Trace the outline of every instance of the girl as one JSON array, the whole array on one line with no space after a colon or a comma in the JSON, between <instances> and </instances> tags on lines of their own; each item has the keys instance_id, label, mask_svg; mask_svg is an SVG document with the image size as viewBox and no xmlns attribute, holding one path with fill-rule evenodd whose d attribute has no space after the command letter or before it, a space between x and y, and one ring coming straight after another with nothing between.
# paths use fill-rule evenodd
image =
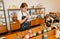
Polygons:
<instances>
[{"instance_id":1,"label":"girl","mask_svg":"<svg viewBox=\"0 0 60 39\"><path fill-rule=\"evenodd\" d=\"M47 15L45 19L46 24L48 27L52 25L50 24L53 24L54 19L48 15Z\"/></svg>"}]
</instances>

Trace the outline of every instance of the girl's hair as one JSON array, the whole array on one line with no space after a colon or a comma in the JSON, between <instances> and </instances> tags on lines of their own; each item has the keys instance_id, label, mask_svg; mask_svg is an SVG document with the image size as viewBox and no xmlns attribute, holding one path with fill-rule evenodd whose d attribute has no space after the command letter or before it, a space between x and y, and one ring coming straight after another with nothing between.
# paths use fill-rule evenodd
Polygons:
<instances>
[{"instance_id":1,"label":"girl's hair","mask_svg":"<svg viewBox=\"0 0 60 39\"><path fill-rule=\"evenodd\" d=\"M21 8L28 7L27 3L22 3L20 7Z\"/></svg>"}]
</instances>

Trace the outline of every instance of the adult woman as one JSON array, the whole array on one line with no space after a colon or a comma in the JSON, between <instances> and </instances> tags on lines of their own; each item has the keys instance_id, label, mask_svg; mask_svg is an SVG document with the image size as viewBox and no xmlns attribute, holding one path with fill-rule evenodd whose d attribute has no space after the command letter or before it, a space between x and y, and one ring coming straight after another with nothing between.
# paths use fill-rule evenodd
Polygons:
<instances>
[{"instance_id":1,"label":"adult woman","mask_svg":"<svg viewBox=\"0 0 60 39\"><path fill-rule=\"evenodd\" d=\"M21 32L23 30L25 30L30 28L30 25L28 23L29 19L28 19L30 16L27 10L28 6L26 3L22 3L20 7L21 10L20 11L18 14L18 20L19 20L21 25L20 28Z\"/></svg>"}]
</instances>

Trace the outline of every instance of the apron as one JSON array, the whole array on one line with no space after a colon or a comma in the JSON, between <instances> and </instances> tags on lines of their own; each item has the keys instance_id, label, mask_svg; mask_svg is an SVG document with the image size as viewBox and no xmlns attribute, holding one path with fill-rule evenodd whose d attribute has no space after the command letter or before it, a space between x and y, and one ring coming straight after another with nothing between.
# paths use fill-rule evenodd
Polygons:
<instances>
[{"instance_id":1,"label":"apron","mask_svg":"<svg viewBox=\"0 0 60 39\"><path fill-rule=\"evenodd\" d=\"M20 31L24 31L25 30L30 29L30 25L29 22L25 21L24 23L20 24L21 25L20 30ZM27 16L23 16L23 12L22 15L22 20Z\"/></svg>"}]
</instances>

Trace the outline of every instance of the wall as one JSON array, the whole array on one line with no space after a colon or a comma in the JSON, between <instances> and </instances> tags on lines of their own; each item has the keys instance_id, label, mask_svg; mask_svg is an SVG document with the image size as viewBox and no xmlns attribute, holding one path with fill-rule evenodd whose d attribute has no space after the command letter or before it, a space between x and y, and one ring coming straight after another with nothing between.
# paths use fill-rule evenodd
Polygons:
<instances>
[{"instance_id":1,"label":"wall","mask_svg":"<svg viewBox=\"0 0 60 39\"><path fill-rule=\"evenodd\" d=\"M19 7L20 6L22 2L24 2L28 3L29 7L33 6L34 5L35 6L40 3L41 4L46 8L46 12L49 13L47 12L53 11L58 12L56 11L60 12L60 7L59 3L60 5L60 0L4 0L5 4L5 8L8 9L9 7L9 5L13 4Z\"/></svg>"},{"instance_id":2,"label":"wall","mask_svg":"<svg viewBox=\"0 0 60 39\"><path fill-rule=\"evenodd\" d=\"M22 2L26 2L29 6L30 7L34 5L35 6L40 3L41 4L45 7L45 13L48 14L50 12L60 12L60 0L4 0L5 5L6 15L8 17L7 9L9 8L9 5L13 4L19 7L20 6ZM9 30L9 23L8 26L7 26ZM8 21L6 22L10 23ZM6 19L8 20L8 18Z\"/></svg>"}]
</instances>

